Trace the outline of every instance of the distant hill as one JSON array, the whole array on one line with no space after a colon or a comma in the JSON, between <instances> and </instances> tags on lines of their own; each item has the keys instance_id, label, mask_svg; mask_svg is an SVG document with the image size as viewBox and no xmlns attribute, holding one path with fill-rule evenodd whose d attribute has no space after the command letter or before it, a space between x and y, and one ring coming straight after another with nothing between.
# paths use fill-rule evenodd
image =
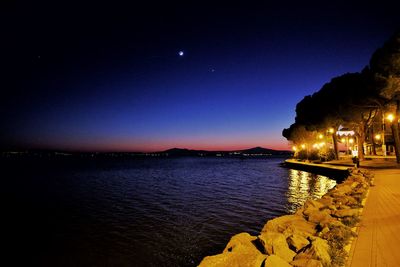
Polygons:
<instances>
[{"instance_id":1,"label":"distant hill","mask_svg":"<svg viewBox=\"0 0 400 267\"><path fill-rule=\"evenodd\" d=\"M275 150L266 148L259 147L255 147L253 148L242 150L240 150L240 152L248 154L274 154L282 151Z\"/></svg>"}]
</instances>

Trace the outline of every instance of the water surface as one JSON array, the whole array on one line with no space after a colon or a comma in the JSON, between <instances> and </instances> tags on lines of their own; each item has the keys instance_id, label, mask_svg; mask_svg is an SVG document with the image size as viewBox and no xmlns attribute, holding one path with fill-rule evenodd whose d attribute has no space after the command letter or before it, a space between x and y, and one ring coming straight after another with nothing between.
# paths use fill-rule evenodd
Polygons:
<instances>
[{"instance_id":1,"label":"water surface","mask_svg":"<svg viewBox=\"0 0 400 267\"><path fill-rule=\"evenodd\" d=\"M245 231L256 236L267 220L277 216L294 212L308 198L318 198L335 185L335 181L323 176L282 168L278 165L283 159L178 158L174 159L165 158L157 159L148 158L128 160L33 160L28 161L12 160L3 165L5 193L8 203L6 211L9 224L9 250L24 257L14 259L16 263L20 260L43 266L196 266L204 256L221 252L232 235Z\"/></svg>"}]
</instances>

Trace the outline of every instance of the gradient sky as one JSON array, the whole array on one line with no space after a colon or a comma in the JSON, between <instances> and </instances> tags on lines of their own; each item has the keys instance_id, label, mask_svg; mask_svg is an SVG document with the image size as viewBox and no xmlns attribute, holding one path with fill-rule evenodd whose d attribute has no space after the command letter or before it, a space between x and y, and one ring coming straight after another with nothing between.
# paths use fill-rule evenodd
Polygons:
<instances>
[{"instance_id":1,"label":"gradient sky","mask_svg":"<svg viewBox=\"0 0 400 267\"><path fill-rule=\"evenodd\" d=\"M107 151L154 151L177 147L200 149L236 149L260 146L277 149L288 149L287 141L281 135L282 130L294 121L296 103L306 95L318 90L334 76L359 71L367 65L371 55L400 26L396 1L380 1L373 4L321 3L302 2L295 4L283 1L279 4L270 4L265 1L219 4L203 2L166 3L150 2L145 6L132 3L128 5L112 1L112 6L96 2L83 4L69 1L37 2L6 1L1 10L2 40L1 119L1 147L7 149L43 148L48 149ZM178 51L185 51L183 56L178 55Z\"/></svg>"}]
</instances>

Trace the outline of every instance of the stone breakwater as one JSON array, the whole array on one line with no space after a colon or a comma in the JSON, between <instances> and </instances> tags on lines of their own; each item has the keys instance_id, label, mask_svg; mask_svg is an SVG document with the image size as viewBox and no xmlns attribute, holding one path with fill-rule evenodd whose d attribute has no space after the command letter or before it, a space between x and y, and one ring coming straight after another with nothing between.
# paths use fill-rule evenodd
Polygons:
<instances>
[{"instance_id":1,"label":"stone breakwater","mask_svg":"<svg viewBox=\"0 0 400 267\"><path fill-rule=\"evenodd\" d=\"M348 256L347 252L352 239L356 236L355 227L359 220L364 199L372 182L372 174L365 170L353 169L345 181L337 185L320 199L306 201L303 207L297 210L295 214L278 217L267 222L258 236L252 236L247 233L241 233L233 236L221 254L205 257L200 263L199 267L212 266L250 266L259 267L294 266L299 267L306 266L310 267L325 266L344 266Z\"/></svg>"}]
</instances>

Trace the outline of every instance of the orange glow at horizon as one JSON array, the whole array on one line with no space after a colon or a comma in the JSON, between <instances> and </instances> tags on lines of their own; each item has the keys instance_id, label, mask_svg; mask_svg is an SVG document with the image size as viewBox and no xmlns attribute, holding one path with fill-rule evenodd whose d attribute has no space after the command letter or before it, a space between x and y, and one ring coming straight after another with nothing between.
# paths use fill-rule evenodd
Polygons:
<instances>
[{"instance_id":1,"label":"orange glow at horizon","mask_svg":"<svg viewBox=\"0 0 400 267\"><path fill-rule=\"evenodd\" d=\"M241 150L256 147L260 147L277 150L291 150L291 146L285 139L281 138L267 140L262 139L240 140L236 138L216 138L193 140L186 139L184 140L131 140L127 139L115 140L92 140L88 141L82 140L71 142L70 144L58 142L57 147L47 147L51 149L61 149L81 151L108 152L158 152L173 148L177 148L197 150L220 151L226 151ZM44 146L41 144L36 144L39 146Z\"/></svg>"}]
</instances>

